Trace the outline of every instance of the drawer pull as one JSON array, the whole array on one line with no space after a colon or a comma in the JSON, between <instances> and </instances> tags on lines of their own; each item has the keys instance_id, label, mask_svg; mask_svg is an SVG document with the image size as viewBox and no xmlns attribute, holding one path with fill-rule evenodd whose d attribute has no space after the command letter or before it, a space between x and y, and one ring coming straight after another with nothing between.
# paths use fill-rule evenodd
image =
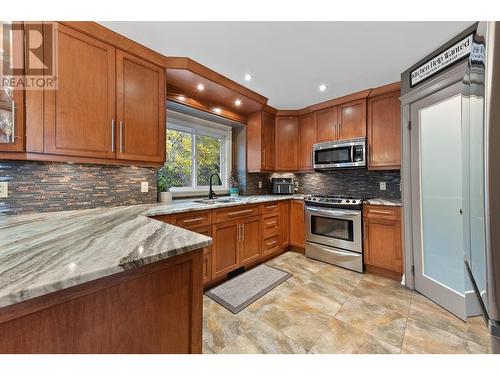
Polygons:
<instances>
[{"instance_id":1,"label":"drawer pull","mask_svg":"<svg viewBox=\"0 0 500 375\"><path fill-rule=\"evenodd\" d=\"M240 215L253 212L253 210L249 209L248 210L244 210L235 212L232 212L228 213L228 216L231 216Z\"/></svg>"},{"instance_id":2,"label":"drawer pull","mask_svg":"<svg viewBox=\"0 0 500 375\"><path fill-rule=\"evenodd\" d=\"M387 211L372 209L370 209L369 212L372 213L382 214L389 215L393 213L391 211Z\"/></svg>"},{"instance_id":3,"label":"drawer pull","mask_svg":"<svg viewBox=\"0 0 500 375\"><path fill-rule=\"evenodd\" d=\"M204 220L204 217L200 217L196 218L183 220L184 223L189 223L196 222Z\"/></svg>"},{"instance_id":4,"label":"drawer pull","mask_svg":"<svg viewBox=\"0 0 500 375\"><path fill-rule=\"evenodd\" d=\"M266 225L268 226L272 226L277 225L277 221L275 220L273 221L267 222Z\"/></svg>"},{"instance_id":5,"label":"drawer pull","mask_svg":"<svg viewBox=\"0 0 500 375\"><path fill-rule=\"evenodd\" d=\"M277 206L275 205L269 205L271 206L266 206L266 210L273 210L277 208Z\"/></svg>"},{"instance_id":6,"label":"drawer pull","mask_svg":"<svg viewBox=\"0 0 500 375\"><path fill-rule=\"evenodd\" d=\"M267 242L266 244L267 246L271 246L277 243L277 240L273 240L275 241Z\"/></svg>"}]
</instances>

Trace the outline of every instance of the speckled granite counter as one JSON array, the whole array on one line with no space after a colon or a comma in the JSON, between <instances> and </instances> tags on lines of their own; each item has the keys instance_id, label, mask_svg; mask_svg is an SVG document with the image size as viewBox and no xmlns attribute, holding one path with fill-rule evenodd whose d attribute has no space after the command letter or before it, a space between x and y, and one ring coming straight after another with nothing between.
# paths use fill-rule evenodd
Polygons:
<instances>
[{"instance_id":1,"label":"speckled granite counter","mask_svg":"<svg viewBox=\"0 0 500 375\"><path fill-rule=\"evenodd\" d=\"M117 273L207 246L211 244L211 238L149 218L151 216L168 214L290 199L303 199L303 196L258 196L245 197L235 202L209 205L190 201L180 201L168 205L158 204L58 212L0 217L0 308L36 297Z\"/></svg>"},{"instance_id":2,"label":"speckled granite counter","mask_svg":"<svg viewBox=\"0 0 500 375\"><path fill-rule=\"evenodd\" d=\"M364 204L377 205L393 206L397 206L401 207L403 205L402 204L401 200L391 200L379 198L373 198L371 199L366 200L363 202Z\"/></svg>"}]
</instances>

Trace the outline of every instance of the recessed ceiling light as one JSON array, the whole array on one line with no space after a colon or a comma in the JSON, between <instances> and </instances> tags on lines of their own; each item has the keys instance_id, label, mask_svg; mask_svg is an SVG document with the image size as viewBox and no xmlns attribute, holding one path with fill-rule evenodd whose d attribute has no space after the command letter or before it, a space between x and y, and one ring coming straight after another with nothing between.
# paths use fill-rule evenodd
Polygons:
<instances>
[{"instance_id":1,"label":"recessed ceiling light","mask_svg":"<svg viewBox=\"0 0 500 375\"><path fill-rule=\"evenodd\" d=\"M197 90L199 91L203 91L205 87L204 85L200 83L200 84L197 85Z\"/></svg>"},{"instance_id":2,"label":"recessed ceiling light","mask_svg":"<svg viewBox=\"0 0 500 375\"><path fill-rule=\"evenodd\" d=\"M326 91L327 87L325 84L320 84L319 86L319 90L322 92Z\"/></svg>"},{"instance_id":3,"label":"recessed ceiling light","mask_svg":"<svg viewBox=\"0 0 500 375\"><path fill-rule=\"evenodd\" d=\"M235 101L235 105L238 106L240 106L242 103L240 99L236 99Z\"/></svg>"},{"instance_id":4,"label":"recessed ceiling light","mask_svg":"<svg viewBox=\"0 0 500 375\"><path fill-rule=\"evenodd\" d=\"M213 107L213 111L217 113L221 113L221 109L219 107L215 107L214 109Z\"/></svg>"},{"instance_id":5,"label":"recessed ceiling light","mask_svg":"<svg viewBox=\"0 0 500 375\"><path fill-rule=\"evenodd\" d=\"M244 78L246 81L250 81L252 78L252 76L248 73L246 74L245 74Z\"/></svg>"}]
</instances>

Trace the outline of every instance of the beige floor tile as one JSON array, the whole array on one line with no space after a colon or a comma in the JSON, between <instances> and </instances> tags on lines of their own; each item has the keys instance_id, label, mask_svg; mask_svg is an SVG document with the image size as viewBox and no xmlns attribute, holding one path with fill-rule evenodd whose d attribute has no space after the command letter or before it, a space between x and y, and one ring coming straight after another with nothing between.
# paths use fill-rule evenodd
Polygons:
<instances>
[{"instance_id":1,"label":"beige floor tile","mask_svg":"<svg viewBox=\"0 0 500 375\"><path fill-rule=\"evenodd\" d=\"M296 342L308 351L324 330L333 316L315 308L301 295L294 295L290 294L287 298L272 305L267 305L255 313L256 317L276 330L285 334Z\"/></svg>"},{"instance_id":2,"label":"beige floor tile","mask_svg":"<svg viewBox=\"0 0 500 375\"><path fill-rule=\"evenodd\" d=\"M282 333L274 329L262 322L257 321L249 327L239 336L225 347L221 353L226 354L293 354L300 353L305 354L306 350L296 343L290 338Z\"/></svg>"},{"instance_id":3,"label":"beige floor tile","mask_svg":"<svg viewBox=\"0 0 500 375\"><path fill-rule=\"evenodd\" d=\"M242 311L238 314L234 314L204 295L203 343L204 347L207 352L211 352L218 353L230 342L240 335L250 325L255 322L255 317L246 311Z\"/></svg>"},{"instance_id":4,"label":"beige floor tile","mask_svg":"<svg viewBox=\"0 0 500 375\"><path fill-rule=\"evenodd\" d=\"M412 296L412 291L409 290L403 287L393 287L377 284L366 278L363 278L357 285L352 295L363 301L373 304L377 304L406 316L409 310Z\"/></svg>"},{"instance_id":5,"label":"beige floor tile","mask_svg":"<svg viewBox=\"0 0 500 375\"><path fill-rule=\"evenodd\" d=\"M337 319L349 324L356 328L396 347L401 347L405 330L406 322L407 317L394 311L376 304L368 303L352 296L342 307L336 316Z\"/></svg>"},{"instance_id":6,"label":"beige floor tile","mask_svg":"<svg viewBox=\"0 0 500 375\"><path fill-rule=\"evenodd\" d=\"M426 354L463 354L474 353L476 354L489 352L488 348L471 341L465 339L447 331L435 327L424 323L420 320L409 318L408 321L402 349L403 353Z\"/></svg>"},{"instance_id":7,"label":"beige floor tile","mask_svg":"<svg viewBox=\"0 0 500 375\"><path fill-rule=\"evenodd\" d=\"M400 353L400 348L393 346L378 339L366 333L357 329L350 325L334 318L330 323L325 333L321 335L319 339L310 350L310 353L329 354L335 354L339 353L346 354L358 354L356 353L371 354Z\"/></svg>"}]
</instances>

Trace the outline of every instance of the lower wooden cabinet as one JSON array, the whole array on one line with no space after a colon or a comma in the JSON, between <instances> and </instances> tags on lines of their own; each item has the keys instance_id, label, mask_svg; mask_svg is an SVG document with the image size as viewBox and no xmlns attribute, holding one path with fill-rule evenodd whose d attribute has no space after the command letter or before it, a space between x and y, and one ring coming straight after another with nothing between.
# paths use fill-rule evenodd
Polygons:
<instances>
[{"instance_id":1,"label":"lower wooden cabinet","mask_svg":"<svg viewBox=\"0 0 500 375\"><path fill-rule=\"evenodd\" d=\"M290 201L278 202L278 233L279 248L282 249L287 247L290 243Z\"/></svg>"},{"instance_id":2,"label":"lower wooden cabinet","mask_svg":"<svg viewBox=\"0 0 500 375\"><path fill-rule=\"evenodd\" d=\"M233 221L218 223L212 225L212 277L215 278L223 276L239 267L240 263L239 243L240 237L240 220L233 220Z\"/></svg>"},{"instance_id":3,"label":"lower wooden cabinet","mask_svg":"<svg viewBox=\"0 0 500 375\"><path fill-rule=\"evenodd\" d=\"M291 200L290 213L290 244L298 247L305 248L305 227L304 206L304 202L300 200Z\"/></svg>"},{"instance_id":4,"label":"lower wooden cabinet","mask_svg":"<svg viewBox=\"0 0 500 375\"><path fill-rule=\"evenodd\" d=\"M261 221L261 216L256 216L240 220L240 239L239 243L240 247L241 266L245 266L258 260L262 255L262 244L261 240L262 236Z\"/></svg>"},{"instance_id":5,"label":"lower wooden cabinet","mask_svg":"<svg viewBox=\"0 0 500 375\"><path fill-rule=\"evenodd\" d=\"M364 261L367 271L381 274L395 279L400 280L403 272L402 263L401 212L400 207L378 206L365 205L363 208L364 232Z\"/></svg>"},{"instance_id":6,"label":"lower wooden cabinet","mask_svg":"<svg viewBox=\"0 0 500 375\"><path fill-rule=\"evenodd\" d=\"M203 284L205 284L212 280L212 267L211 252L208 248L204 248L203 261Z\"/></svg>"}]
</instances>

